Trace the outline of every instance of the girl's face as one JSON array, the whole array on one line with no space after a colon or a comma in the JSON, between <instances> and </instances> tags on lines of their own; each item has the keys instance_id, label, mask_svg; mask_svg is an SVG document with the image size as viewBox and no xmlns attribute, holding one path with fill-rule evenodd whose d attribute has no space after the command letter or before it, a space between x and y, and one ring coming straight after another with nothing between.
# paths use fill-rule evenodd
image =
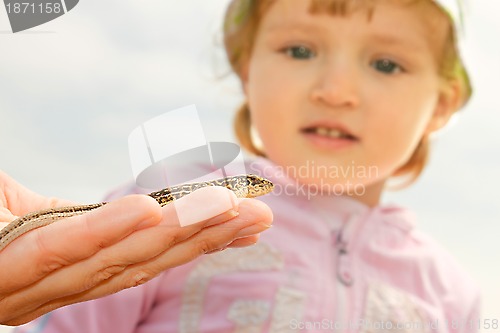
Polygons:
<instances>
[{"instance_id":1,"label":"girl's face","mask_svg":"<svg viewBox=\"0 0 500 333\"><path fill-rule=\"evenodd\" d=\"M409 159L424 133L442 126L453 109L453 92L444 93L438 73L438 58L446 33L446 20L435 12L429 3L410 6L393 4L389 1L379 1L370 20L365 10L358 10L347 16L308 13L309 1L277 0L268 10L261 21L250 60L242 76L244 88L251 112L252 122L262 141L265 154L280 166L301 170L299 182L320 186L327 191L332 189L337 193L340 185L344 194L359 195L365 190L360 200L372 205L378 202L383 182Z\"/></svg>"}]
</instances>

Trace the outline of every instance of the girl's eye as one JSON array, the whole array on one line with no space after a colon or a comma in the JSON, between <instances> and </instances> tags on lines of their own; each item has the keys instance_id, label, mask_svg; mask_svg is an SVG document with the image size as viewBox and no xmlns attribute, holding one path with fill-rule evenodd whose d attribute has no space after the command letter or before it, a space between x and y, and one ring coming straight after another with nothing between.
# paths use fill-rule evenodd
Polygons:
<instances>
[{"instance_id":1,"label":"girl's eye","mask_svg":"<svg viewBox=\"0 0 500 333\"><path fill-rule=\"evenodd\" d=\"M288 47L284 49L283 50L284 53L289 56L295 59L301 59L299 60L309 59L315 56L315 53L306 47L302 46L291 46L293 47Z\"/></svg>"},{"instance_id":2,"label":"girl's eye","mask_svg":"<svg viewBox=\"0 0 500 333\"><path fill-rule=\"evenodd\" d=\"M382 59L374 62L372 65L376 70L386 74L392 74L403 71L402 67L396 63L390 60L386 59Z\"/></svg>"}]
</instances>

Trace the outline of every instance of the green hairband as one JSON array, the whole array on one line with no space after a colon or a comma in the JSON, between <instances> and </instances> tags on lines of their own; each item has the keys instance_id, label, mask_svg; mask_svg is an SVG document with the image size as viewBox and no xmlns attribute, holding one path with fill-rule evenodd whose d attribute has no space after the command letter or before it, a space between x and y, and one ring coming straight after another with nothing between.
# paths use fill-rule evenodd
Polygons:
<instances>
[{"instance_id":1,"label":"green hairband","mask_svg":"<svg viewBox=\"0 0 500 333\"><path fill-rule=\"evenodd\" d=\"M463 35L464 31L464 0L434 0L449 16L451 20L455 25L455 29L459 35ZM463 36L458 36L461 37Z\"/></svg>"},{"instance_id":2,"label":"green hairband","mask_svg":"<svg viewBox=\"0 0 500 333\"><path fill-rule=\"evenodd\" d=\"M463 10L464 4L463 0L433 0L448 14L455 25L457 32L462 33L464 28L464 15ZM238 0L232 2L231 6L233 6L232 11L231 9L232 17L227 23L236 26L240 26L248 14L250 8L255 0ZM233 26L226 26L225 29L231 29Z\"/></svg>"},{"instance_id":3,"label":"green hairband","mask_svg":"<svg viewBox=\"0 0 500 333\"><path fill-rule=\"evenodd\" d=\"M235 28L238 28L243 22L246 18L252 5L253 0L238 0L236 1L232 1L230 11L231 15L226 22L225 28L224 26L225 31L230 31Z\"/></svg>"}]
</instances>

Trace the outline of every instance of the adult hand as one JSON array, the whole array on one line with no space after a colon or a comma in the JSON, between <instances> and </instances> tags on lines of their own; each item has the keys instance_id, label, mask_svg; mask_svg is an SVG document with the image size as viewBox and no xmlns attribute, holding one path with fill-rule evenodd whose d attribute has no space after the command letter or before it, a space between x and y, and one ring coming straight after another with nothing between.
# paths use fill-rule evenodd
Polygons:
<instances>
[{"instance_id":1,"label":"adult hand","mask_svg":"<svg viewBox=\"0 0 500 333\"><path fill-rule=\"evenodd\" d=\"M153 198L143 195L132 195L122 198L83 215L60 220L47 226L33 230L16 239L0 252L0 325L20 325L62 306L98 298L144 283L165 270L188 262L204 254L230 247L239 247L251 245L257 242L259 233L269 228L272 222L272 213L266 205L254 199L237 199L231 191L221 187L208 187L196 191L172 204L160 207ZM43 197L21 186L5 174L0 171L0 228L17 217L36 210L72 205L69 201ZM194 223L181 228L179 222Z\"/></svg>"}]
</instances>

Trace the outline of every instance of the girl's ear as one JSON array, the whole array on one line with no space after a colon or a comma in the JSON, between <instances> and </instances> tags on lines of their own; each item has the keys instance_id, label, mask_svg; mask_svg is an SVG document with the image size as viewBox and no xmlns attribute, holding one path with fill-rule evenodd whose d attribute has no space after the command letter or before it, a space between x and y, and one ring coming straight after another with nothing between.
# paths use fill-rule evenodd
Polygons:
<instances>
[{"instance_id":1,"label":"girl's ear","mask_svg":"<svg viewBox=\"0 0 500 333\"><path fill-rule=\"evenodd\" d=\"M460 85L458 81L455 80L451 82L446 82L441 89L434 113L428 124L426 131L427 134L437 131L441 129L447 124L451 117L460 107L461 102L462 98L462 90Z\"/></svg>"}]
</instances>

